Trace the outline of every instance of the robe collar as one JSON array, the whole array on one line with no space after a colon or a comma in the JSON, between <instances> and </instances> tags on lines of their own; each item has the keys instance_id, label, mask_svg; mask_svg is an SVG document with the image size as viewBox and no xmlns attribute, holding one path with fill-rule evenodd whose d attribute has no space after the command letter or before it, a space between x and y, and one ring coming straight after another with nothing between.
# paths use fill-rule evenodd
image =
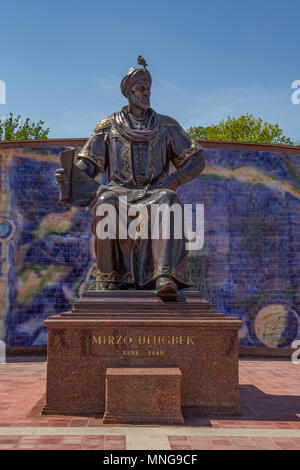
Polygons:
<instances>
[{"instance_id":1,"label":"robe collar","mask_svg":"<svg viewBox=\"0 0 300 470\"><path fill-rule=\"evenodd\" d=\"M147 128L142 130L134 129L130 126L130 123L128 113L128 106L125 106L120 112L114 113L113 118L114 125L119 133L125 138L132 141L139 142L149 142L156 136L159 131L160 120L158 114L151 108L149 108L149 119Z\"/></svg>"}]
</instances>

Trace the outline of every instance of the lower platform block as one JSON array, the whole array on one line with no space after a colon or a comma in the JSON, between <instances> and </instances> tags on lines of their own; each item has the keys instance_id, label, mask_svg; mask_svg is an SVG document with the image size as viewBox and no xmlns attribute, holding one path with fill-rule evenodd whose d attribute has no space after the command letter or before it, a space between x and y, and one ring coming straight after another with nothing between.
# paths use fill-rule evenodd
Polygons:
<instances>
[{"instance_id":1,"label":"lower platform block","mask_svg":"<svg viewBox=\"0 0 300 470\"><path fill-rule=\"evenodd\" d=\"M112 424L119 423L136 424L140 423L147 424L184 424L184 419L181 412L181 373L179 368L108 368L106 372L106 393L105 412L103 420L103 424Z\"/></svg>"}]
</instances>

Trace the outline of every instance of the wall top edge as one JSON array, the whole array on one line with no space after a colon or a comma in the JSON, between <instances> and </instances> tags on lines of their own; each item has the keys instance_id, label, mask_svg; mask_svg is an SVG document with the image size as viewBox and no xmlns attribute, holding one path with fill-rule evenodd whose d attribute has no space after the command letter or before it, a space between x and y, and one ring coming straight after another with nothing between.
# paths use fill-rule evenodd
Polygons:
<instances>
[{"instance_id":1,"label":"wall top edge","mask_svg":"<svg viewBox=\"0 0 300 470\"><path fill-rule=\"evenodd\" d=\"M227 149L259 151L276 152L290 154L300 155L300 146L290 146L278 144L251 143L247 142L227 142L229 141L197 140L204 149L209 148L222 148ZM0 150L8 149L27 148L35 149L56 146L64 146L68 147L73 146L83 146L87 140L87 138L55 138L51 139L31 140L9 141L4 141L0 142Z\"/></svg>"}]
</instances>

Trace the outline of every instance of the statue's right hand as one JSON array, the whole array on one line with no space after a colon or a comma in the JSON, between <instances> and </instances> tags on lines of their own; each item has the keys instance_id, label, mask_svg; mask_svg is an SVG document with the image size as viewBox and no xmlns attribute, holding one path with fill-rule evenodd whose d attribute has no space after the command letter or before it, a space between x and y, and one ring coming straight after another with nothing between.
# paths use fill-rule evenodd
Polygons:
<instances>
[{"instance_id":1,"label":"statue's right hand","mask_svg":"<svg viewBox=\"0 0 300 470\"><path fill-rule=\"evenodd\" d=\"M56 184L60 185L67 181L67 177L64 168L60 168L55 171Z\"/></svg>"}]
</instances>

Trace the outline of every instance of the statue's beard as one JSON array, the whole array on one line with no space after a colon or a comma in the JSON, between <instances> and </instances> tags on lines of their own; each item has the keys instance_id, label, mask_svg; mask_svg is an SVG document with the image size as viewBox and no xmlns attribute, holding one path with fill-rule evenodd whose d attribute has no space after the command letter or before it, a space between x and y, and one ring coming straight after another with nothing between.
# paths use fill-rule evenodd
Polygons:
<instances>
[{"instance_id":1,"label":"statue's beard","mask_svg":"<svg viewBox=\"0 0 300 470\"><path fill-rule=\"evenodd\" d=\"M131 92L130 91L128 98L130 107L135 106L143 110L144 111L148 110L150 107L150 99L148 98L144 98L144 100L142 100L138 98Z\"/></svg>"}]
</instances>

